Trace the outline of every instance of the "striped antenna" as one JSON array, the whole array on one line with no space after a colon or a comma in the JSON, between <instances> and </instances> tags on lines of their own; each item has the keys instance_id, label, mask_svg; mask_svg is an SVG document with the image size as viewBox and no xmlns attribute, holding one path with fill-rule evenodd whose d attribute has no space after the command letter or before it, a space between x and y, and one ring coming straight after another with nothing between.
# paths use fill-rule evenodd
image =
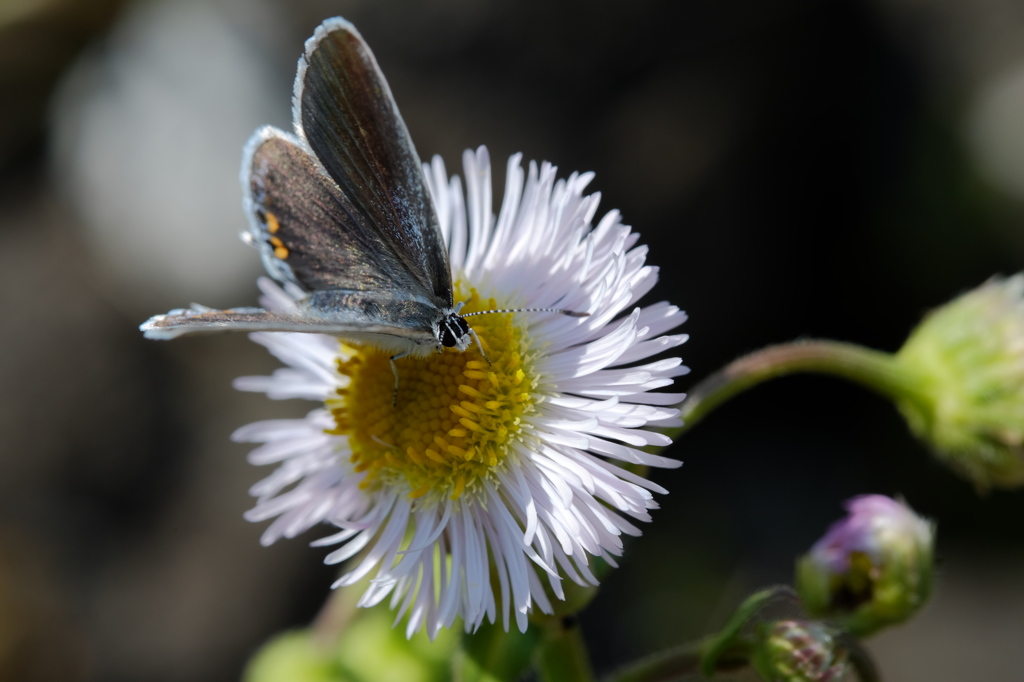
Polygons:
<instances>
[{"instance_id":1,"label":"striped antenna","mask_svg":"<svg viewBox=\"0 0 1024 682\"><path fill-rule=\"evenodd\" d=\"M550 312L580 318L590 316L589 312L578 312L561 309L551 308L520 308L518 309L503 309L475 312L461 315L463 318L480 315L498 313L544 312Z\"/></svg>"}]
</instances>

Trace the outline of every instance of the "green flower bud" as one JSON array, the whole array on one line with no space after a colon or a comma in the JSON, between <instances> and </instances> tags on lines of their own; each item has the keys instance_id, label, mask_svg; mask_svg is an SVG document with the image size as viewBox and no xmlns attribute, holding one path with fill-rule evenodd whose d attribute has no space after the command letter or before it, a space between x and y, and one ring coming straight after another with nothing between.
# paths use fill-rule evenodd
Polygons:
<instances>
[{"instance_id":1,"label":"green flower bud","mask_svg":"<svg viewBox=\"0 0 1024 682\"><path fill-rule=\"evenodd\" d=\"M832 630L822 623L796 620L781 620L761 625L758 629L751 662L760 677L767 682L838 682L846 678L852 669L846 649L838 644Z\"/></svg>"},{"instance_id":2,"label":"green flower bud","mask_svg":"<svg viewBox=\"0 0 1024 682\"><path fill-rule=\"evenodd\" d=\"M896 401L914 433L931 446L939 458L983 490L992 486L1015 487L1024 484L1024 273L1006 279L994 278L929 314L914 331L896 356L900 365L920 379L919 394Z\"/></svg>"},{"instance_id":3,"label":"green flower bud","mask_svg":"<svg viewBox=\"0 0 1024 682\"><path fill-rule=\"evenodd\" d=\"M832 619L855 636L866 636L885 626L903 621L917 611L926 601L931 592L934 529L931 523L917 515L905 504L881 495L866 495L851 499L846 504L849 515L831 526L828 531L797 564L796 587L806 609L812 616Z\"/></svg>"}]
</instances>

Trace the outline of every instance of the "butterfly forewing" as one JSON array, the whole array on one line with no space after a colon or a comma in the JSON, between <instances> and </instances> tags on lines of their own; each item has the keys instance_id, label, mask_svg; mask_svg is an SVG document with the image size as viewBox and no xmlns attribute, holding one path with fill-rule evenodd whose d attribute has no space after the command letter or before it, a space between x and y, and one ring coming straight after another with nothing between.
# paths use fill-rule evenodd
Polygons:
<instances>
[{"instance_id":1,"label":"butterfly forewing","mask_svg":"<svg viewBox=\"0 0 1024 682\"><path fill-rule=\"evenodd\" d=\"M422 166L384 78L370 50L352 25L340 19L332 19L322 24L307 43L296 84L296 123L298 131L360 218L352 223L373 232L403 264L406 273L428 291L439 308L452 306L452 284L447 256L434 208L422 174Z\"/></svg>"}]
</instances>

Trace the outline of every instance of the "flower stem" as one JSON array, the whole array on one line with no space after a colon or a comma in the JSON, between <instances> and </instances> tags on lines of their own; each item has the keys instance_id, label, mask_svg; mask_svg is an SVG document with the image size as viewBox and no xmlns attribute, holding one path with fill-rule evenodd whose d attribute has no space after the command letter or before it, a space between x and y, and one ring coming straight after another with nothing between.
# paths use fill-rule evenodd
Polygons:
<instances>
[{"instance_id":1,"label":"flower stem","mask_svg":"<svg viewBox=\"0 0 1024 682\"><path fill-rule=\"evenodd\" d=\"M686 675L701 674L703 679L711 678L719 672L734 671L749 665L752 651L752 643L744 631L753 617L771 603L782 601L788 603L796 598L792 588L785 586L774 586L759 591L749 596L730 617L720 632L698 640L656 653L619 670L608 678L605 682L666 682Z\"/></svg>"},{"instance_id":2,"label":"flower stem","mask_svg":"<svg viewBox=\"0 0 1024 682\"><path fill-rule=\"evenodd\" d=\"M707 644L713 638L709 637L698 641L677 646L667 650L650 655L623 668L606 678L605 682L655 682L674 679L680 676L697 672Z\"/></svg>"},{"instance_id":3,"label":"flower stem","mask_svg":"<svg viewBox=\"0 0 1024 682\"><path fill-rule=\"evenodd\" d=\"M314 620L311 628L314 642L325 651L334 650L342 634L355 616L358 609L357 605L358 599L353 596L357 594L355 590L334 590L329 594L328 598Z\"/></svg>"},{"instance_id":4,"label":"flower stem","mask_svg":"<svg viewBox=\"0 0 1024 682\"><path fill-rule=\"evenodd\" d=\"M688 430L714 409L736 395L767 380L800 372L827 374L847 379L873 390L893 400L909 400L927 403L928 399L921 390L922 381L918 375L899 362L894 355L853 344L826 340L800 340L767 347L735 360L702 381L691 391L681 407L681 415L685 424L678 433Z\"/></svg>"},{"instance_id":5,"label":"flower stem","mask_svg":"<svg viewBox=\"0 0 1024 682\"><path fill-rule=\"evenodd\" d=\"M651 655L617 671L604 679L604 682L664 682L699 673L709 648L715 641L717 637L713 635L696 641L680 645ZM745 666L749 663L748 651L737 648L736 652L730 651L725 652L715 661L715 671L720 672L734 671Z\"/></svg>"},{"instance_id":6,"label":"flower stem","mask_svg":"<svg viewBox=\"0 0 1024 682\"><path fill-rule=\"evenodd\" d=\"M578 621L573 615L560 618L553 618L547 623L545 635L538 654L537 665L540 681L545 682L591 682L595 679Z\"/></svg>"}]
</instances>

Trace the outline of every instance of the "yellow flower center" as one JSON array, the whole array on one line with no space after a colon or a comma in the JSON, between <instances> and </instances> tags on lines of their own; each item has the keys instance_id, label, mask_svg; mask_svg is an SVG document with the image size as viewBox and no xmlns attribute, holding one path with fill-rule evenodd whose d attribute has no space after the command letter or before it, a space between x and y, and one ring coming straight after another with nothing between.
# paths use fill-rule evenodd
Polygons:
<instances>
[{"instance_id":1,"label":"yellow flower center","mask_svg":"<svg viewBox=\"0 0 1024 682\"><path fill-rule=\"evenodd\" d=\"M393 404L394 376L389 359L390 353L366 346L343 343L337 371L351 380L326 402L337 424L329 433L347 436L356 472L367 472L361 486L408 485L410 497L446 495L453 499L472 492L510 457L511 443L524 437L523 416L535 410L537 378L527 336L514 320L514 314L495 314L473 317L470 322L488 356L482 357L474 342L464 353L451 348L423 357L408 357L395 360L399 376L397 405ZM462 313L497 309L496 300L482 301L474 288L468 297L458 295L461 286L456 286L457 300L466 300Z\"/></svg>"}]
</instances>

